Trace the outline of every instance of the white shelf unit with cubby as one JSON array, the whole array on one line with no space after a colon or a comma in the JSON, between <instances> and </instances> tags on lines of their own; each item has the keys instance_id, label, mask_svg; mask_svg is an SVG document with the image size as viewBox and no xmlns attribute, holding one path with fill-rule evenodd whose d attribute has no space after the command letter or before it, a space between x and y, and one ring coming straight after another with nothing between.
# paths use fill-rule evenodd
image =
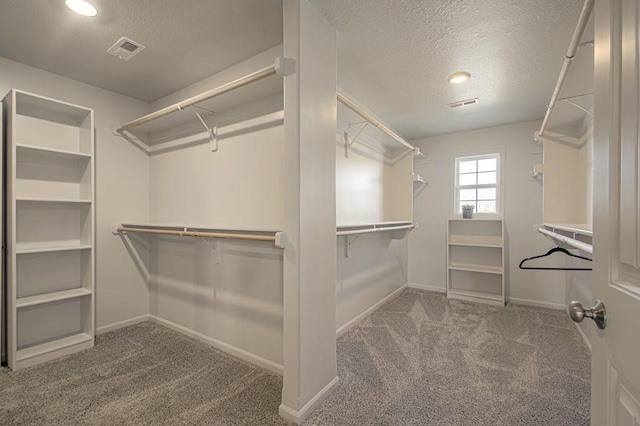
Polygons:
<instances>
[{"instance_id":1,"label":"white shelf unit with cubby","mask_svg":"<svg viewBox=\"0 0 640 426\"><path fill-rule=\"evenodd\" d=\"M95 183L93 110L14 89L3 99L3 108L6 138L7 302L7 363L11 369L17 370L79 351L93 346L95 334Z\"/></svg>"},{"instance_id":2,"label":"white shelf unit with cubby","mask_svg":"<svg viewBox=\"0 0 640 426\"><path fill-rule=\"evenodd\" d=\"M503 306L505 301L504 258L504 225L502 219L465 219L453 218L448 220L447 241L447 297L452 298Z\"/></svg>"}]
</instances>

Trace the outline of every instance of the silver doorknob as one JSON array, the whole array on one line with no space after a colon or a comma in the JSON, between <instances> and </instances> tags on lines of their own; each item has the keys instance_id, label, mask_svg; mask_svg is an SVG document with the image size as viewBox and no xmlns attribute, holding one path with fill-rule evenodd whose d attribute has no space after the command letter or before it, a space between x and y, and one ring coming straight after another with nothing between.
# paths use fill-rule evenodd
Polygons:
<instances>
[{"instance_id":1,"label":"silver doorknob","mask_svg":"<svg viewBox=\"0 0 640 426\"><path fill-rule=\"evenodd\" d=\"M585 317L593 319L599 329L605 329L606 325L606 310L604 304L600 300L596 300L594 306L590 309L584 309L581 303L574 301L571 302L569 311L571 319L575 322L581 322Z\"/></svg>"}]
</instances>

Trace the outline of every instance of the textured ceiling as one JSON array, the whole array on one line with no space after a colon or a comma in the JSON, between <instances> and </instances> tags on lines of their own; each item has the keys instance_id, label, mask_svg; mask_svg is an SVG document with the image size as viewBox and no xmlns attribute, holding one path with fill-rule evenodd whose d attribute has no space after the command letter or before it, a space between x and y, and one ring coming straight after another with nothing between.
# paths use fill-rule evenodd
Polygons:
<instances>
[{"instance_id":1,"label":"textured ceiling","mask_svg":"<svg viewBox=\"0 0 640 426\"><path fill-rule=\"evenodd\" d=\"M583 4L583 0L379 0L371 1L309 0L339 32L338 84L408 139L535 119L543 117ZM466 83L456 87L448 83L447 76L457 71L469 71L473 77ZM479 96L481 104L450 111L446 104Z\"/></svg>"},{"instance_id":2,"label":"textured ceiling","mask_svg":"<svg viewBox=\"0 0 640 426\"><path fill-rule=\"evenodd\" d=\"M0 0L0 56L146 101L152 101L202 79L282 42L282 0L90 0L100 11L96 18L83 17L72 12L64 5L64 0ZM105 52L122 36L133 39L147 48L129 61L123 61Z\"/></svg>"},{"instance_id":3,"label":"textured ceiling","mask_svg":"<svg viewBox=\"0 0 640 426\"><path fill-rule=\"evenodd\" d=\"M542 118L583 3L578 0L309 0L339 32L338 84L407 139ZM282 0L92 0L101 11L97 18L86 18L73 14L64 5L64 0L0 0L0 55L30 65L146 101L152 101L204 78L282 42ZM129 61L122 61L104 52L122 35L144 44L146 49ZM463 70L472 73L471 81L459 86L451 85L445 80L450 73ZM448 110L447 103L479 96L481 104L456 110ZM591 78L588 72L582 77L574 71L578 80Z\"/></svg>"}]
</instances>

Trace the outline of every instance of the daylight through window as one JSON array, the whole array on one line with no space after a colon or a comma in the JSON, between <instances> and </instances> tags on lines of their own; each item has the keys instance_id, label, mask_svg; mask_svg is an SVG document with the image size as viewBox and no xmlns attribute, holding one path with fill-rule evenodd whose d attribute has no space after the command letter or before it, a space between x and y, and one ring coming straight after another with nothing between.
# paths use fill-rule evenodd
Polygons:
<instances>
[{"instance_id":1,"label":"daylight through window","mask_svg":"<svg viewBox=\"0 0 640 426\"><path fill-rule=\"evenodd\" d=\"M466 157L459 157L455 159L456 175L455 189L456 195L455 208L457 214L462 214L462 205L469 204L474 205L474 212L481 214L497 214L499 205L500 159L500 154L485 155Z\"/></svg>"}]
</instances>

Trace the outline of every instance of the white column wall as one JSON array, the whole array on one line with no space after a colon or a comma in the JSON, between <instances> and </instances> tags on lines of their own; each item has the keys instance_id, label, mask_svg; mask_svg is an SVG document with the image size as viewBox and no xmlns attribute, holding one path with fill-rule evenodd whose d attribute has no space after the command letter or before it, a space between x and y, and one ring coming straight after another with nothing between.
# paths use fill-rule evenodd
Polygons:
<instances>
[{"instance_id":1,"label":"white column wall","mask_svg":"<svg viewBox=\"0 0 640 426\"><path fill-rule=\"evenodd\" d=\"M458 153L469 153L475 150L504 149L505 216L506 236L505 256L506 270L506 299L516 302L564 309L565 295L565 274L560 271L519 270L518 265L522 259L544 253L554 246L551 241L534 230L534 225L542 223L542 184L532 178L533 166L542 162L542 149L533 142L533 135L541 123L534 121L450 134L412 141L429 159L416 162L416 171L431 183L417 194L414 200L414 220L420 223L420 227L409 234L409 283L444 292L446 288L446 229L447 219L452 216L453 178L454 157ZM561 259L549 259L551 265L561 266L565 262Z\"/></svg>"},{"instance_id":2,"label":"white column wall","mask_svg":"<svg viewBox=\"0 0 640 426\"><path fill-rule=\"evenodd\" d=\"M0 93L4 96L10 89L14 88L95 109L96 177L96 274L96 304L98 332L107 330L117 325L145 318L148 313L148 290L146 278L146 268L147 254L142 251L142 264L136 262L121 239L111 234L111 225L124 220L147 221L149 212L149 162L147 156L125 140L112 134L112 130L121 124L149 112L147 103L73 80L0 57Z\"/></svg>"},{"instance_id":3,"label":"white column wall","mask_svg":"<svg viewBox=\"0 0 640 426\"><path fill-rule=\"evenodd\" d=\"M306 0L284 0L284 55L296 61L295 73L285 78L285 229L288 238L284 263L284 371L283 397L280 412L284 417L297 422L303 421L337 384L335 332L336 220L335 151L335 135L337 123L336 76L336 32Z\"/></svg>"}]
</instances>

